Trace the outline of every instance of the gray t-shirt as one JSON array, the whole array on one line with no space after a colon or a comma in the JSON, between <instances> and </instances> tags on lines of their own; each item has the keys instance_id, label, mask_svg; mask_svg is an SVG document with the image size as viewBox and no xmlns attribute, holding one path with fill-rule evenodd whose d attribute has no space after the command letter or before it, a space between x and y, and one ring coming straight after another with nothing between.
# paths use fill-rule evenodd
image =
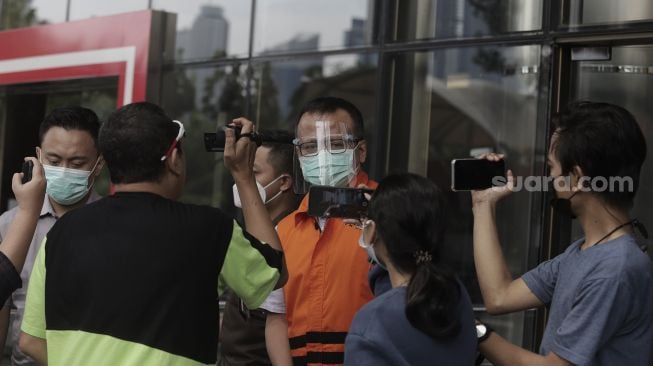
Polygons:
<instances>
[{"instance_id":1,"label":"gray t-shirt","mask_svg":"<svg viewBox=\"0 0 653 366\"><path fill-rule=\"evenodd\" d=\"M653 265L648 256L640 249L632 236L625 235L581 251L582 239L572 244L563 254L541 264L521 277L537 298L549 307L549 318L540 349L542 356L552 352L575 365L649 365L653 340Z\"/></svg>"}]
</instances>

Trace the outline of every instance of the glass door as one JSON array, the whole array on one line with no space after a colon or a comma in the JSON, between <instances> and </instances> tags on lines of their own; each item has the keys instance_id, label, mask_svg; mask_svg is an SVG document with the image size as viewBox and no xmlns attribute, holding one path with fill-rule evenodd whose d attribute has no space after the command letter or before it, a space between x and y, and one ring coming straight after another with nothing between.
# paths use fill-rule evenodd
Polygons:
<instances>
[{"instance_id":1,"label":"glass door","mask_svg":"<svg viewBox=\"0 0 653 366\"><path fill-rule=\"evenodd\" d=\"M653 105L650 101L650 96L653 89L653 45L649 44L631 45L622 40L621 44L603 45L589 44L590 47L576 45L567 47L566 53L568 75L566 84L561 85L561 106L575 100L586 100L612 103L624 107L635 116L646 138L648 149L648 156L642 168L639 188L631 214L632 218L638 218L650 232L653 228L653 173L653 109ZM578 223L572 223L570 240L574 240L582 235ZM647 247L650 256L653 250L650 239Z\"/></svg>"},{"instance_id":2,"label":"glass door","mask_svg":"<svg viewBox=\"0 0 653 366\"><path fill-rule=\"evenodd\" d=\"M455 270L470 294L477 316L488 322L512 342L527 348L532 347L531 325L536 314L534 310L498 316L486 316L474 266L472 238L473 221L471 196L467 193L451 191L451 160L469 157L488 152L498 152L506 154L507 163L518 176L540 175L544 168L541 150L545 119L540 117L541 85L540 80L544 79L541 59L548 60L549 48L538 45L515 46L452 47L428 51L399 53L392 58L393 84L390 118L389 171L409 171L424 175L436 183L447 195L449 207L449 225L447 230L445 259L450 267ZM498 206L498 228L509 269L514 276L519 276L535 265L542 228L540 195L523 190Z\"/></svg>"}]
</instances>

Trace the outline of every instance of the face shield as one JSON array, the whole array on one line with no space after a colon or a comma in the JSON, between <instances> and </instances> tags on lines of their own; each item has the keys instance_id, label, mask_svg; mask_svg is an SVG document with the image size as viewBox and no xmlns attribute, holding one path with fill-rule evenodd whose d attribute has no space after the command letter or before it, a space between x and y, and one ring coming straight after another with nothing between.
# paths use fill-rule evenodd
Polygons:
<instances>
[{"instance_id":1,"label":"face shield","mask_svg":"<svg viewBox=\"0 0 653 366\"><path fill-rule=\"evenodd\" d=\"M311 185L321 185L337 187L347 187L354 178L358 172L359 166L356 156L355 151L362 139L355 137L352 131L343 123L327 121L316 121L309 125L304 123L298 131L298 136L293 142L295 146L294 181L294 189L296 194L305 194Z\"/></svg>"}]
</instances>

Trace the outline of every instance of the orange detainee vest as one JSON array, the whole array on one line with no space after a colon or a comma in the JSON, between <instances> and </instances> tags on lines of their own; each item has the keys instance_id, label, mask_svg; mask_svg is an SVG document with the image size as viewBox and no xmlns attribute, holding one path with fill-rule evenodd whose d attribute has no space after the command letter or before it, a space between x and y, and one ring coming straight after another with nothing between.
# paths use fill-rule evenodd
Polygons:
<instances>
[{"instance_id":1,"label":"orange detainee vest","mask_svg":"<svg viewBox=\"0 0 653 366\"><path fill-rule=\"evenodd\" d=\"M341 219L329 219L322 233L316 218L307 215L308 194L297 210L282 220L278 226L278 232L282 245L289 276L284 292L288 323L288 335L294 365L336 365L344 363L344 342L354 316L359 309L374 297L368 283L368 273L371 268L366 252L358 244L360 230L354 227L346 226ZM356 185L363 184L376 189L377 183L369 180L366 173L360 172L357 177Z\"/></svg>"}]
</instances>

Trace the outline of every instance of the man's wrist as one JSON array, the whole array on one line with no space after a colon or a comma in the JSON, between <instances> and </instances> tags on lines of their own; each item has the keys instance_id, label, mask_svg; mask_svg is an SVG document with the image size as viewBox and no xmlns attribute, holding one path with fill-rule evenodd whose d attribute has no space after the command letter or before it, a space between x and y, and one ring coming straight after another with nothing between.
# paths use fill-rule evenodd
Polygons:
<instances>
[{"instance_id":1,"label":"man's wrist","mask_svg":"<svg viewBox=\"0 0 653 366\"><path fill-rule=\"evenodd\" d=\"M236 185L246 185L252 183L256 185L254 177L254 175L248 172L238 173L233 173L232 171L232 176Z\"/></svg>"},{"instance_id":2,"label":"man's wrist","mask_svg":"<svg viewBox=\"0 0 653 366\"><path fill-rule=\"evenodd\" d=\"M17 211L16 216L24 216L30 218L34 217L39 215L42 207L37 207L36 205L26 204L22 204L21 206L20 202L17 207Z\"/></svg>"},{"instance_id":3,"label":"man's wrist","mask_svg":"<svg viewBox=\"0 0 653 366\"><path fill-rule=\"evenodd\" d=\"M490 336L494 331L491 327L477 320L476 323L476 328L477 340L478 344L480 344L489 338Z\"/></svg>"},{"instance_id":4,"label":"man's wrist","mask_svg":"<svg viewBox=\"0 0 653 366\"><path fill-rule=\"evenodd\" d=\"M477 202L473 202L472 208L473 212L478 211L487 211L485 210L495 211L497 202L493 201L475 201Z\"/></svg>"}]
</instances>

